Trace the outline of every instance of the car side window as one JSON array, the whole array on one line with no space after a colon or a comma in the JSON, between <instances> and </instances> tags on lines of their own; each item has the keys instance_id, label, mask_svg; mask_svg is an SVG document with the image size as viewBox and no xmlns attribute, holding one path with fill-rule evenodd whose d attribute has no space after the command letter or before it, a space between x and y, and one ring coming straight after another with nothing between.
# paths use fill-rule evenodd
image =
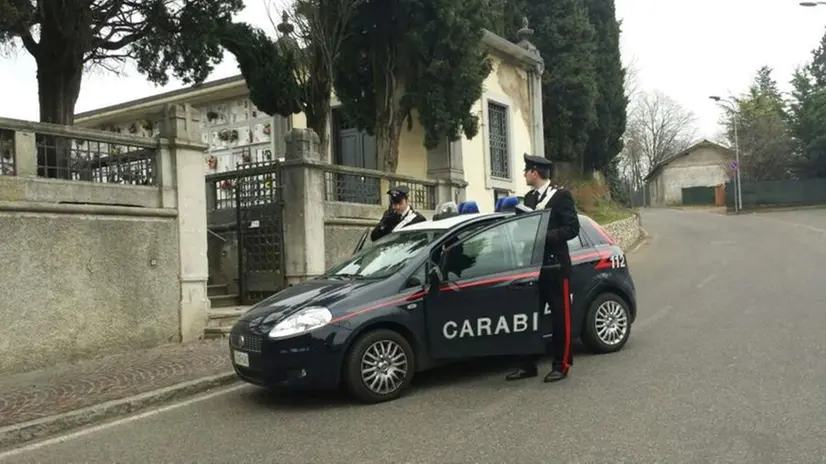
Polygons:
<instances>
[{"instance_id":1,"label":"car side window","mask_svg":"<svg viewBox=\"0 0 826 464\"><path fill-rule=\"evenodd\" d=\"M525 250L530 250L531 255L534 247L537 231L541 222L541 215L532 215L513 221L509 221L495 226L469 238L449 250L445 269L448 280L470 279L508 271L524 265Z\"/></svg>"},{"instance_id":2,"label":"car side window","mask_svg":"<svg viewBox=\"0 0 826 464\"><path fill-rule=\"evenodd\" d=\"M581 235L579 235L574 238L568 241L568 244L569 252L573 252L581 249L584 248L584 247Z\"/></svg>"}]
</instances>

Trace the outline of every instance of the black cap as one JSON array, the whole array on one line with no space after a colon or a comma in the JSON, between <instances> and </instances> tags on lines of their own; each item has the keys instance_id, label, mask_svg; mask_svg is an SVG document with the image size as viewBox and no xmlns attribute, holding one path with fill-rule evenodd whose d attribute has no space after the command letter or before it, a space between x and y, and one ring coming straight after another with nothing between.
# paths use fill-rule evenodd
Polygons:
<instances>
[{"instance_id":1,"label":"black cap","mask_svg":"<svg viewBox=\"0 0 826 464\"><path fill-rule=\"evenodd\" d=\"M409 188L403 185L399 185L390 189L387 193L390 197L391 203L396 203L408 197L409 192Z\"/></svg>"},{"instance_id":2,"label":"black cap","mask_svg":"<svg viewBox=\"0 0 826 464\"><path fill-rule=\"evenodd\" d=\"M550 170L554 164L551 161L543 157L533 156L529 155L525 152L524 157L525 167L525 171L532 170Z\"/></svg>"}]
</instances>

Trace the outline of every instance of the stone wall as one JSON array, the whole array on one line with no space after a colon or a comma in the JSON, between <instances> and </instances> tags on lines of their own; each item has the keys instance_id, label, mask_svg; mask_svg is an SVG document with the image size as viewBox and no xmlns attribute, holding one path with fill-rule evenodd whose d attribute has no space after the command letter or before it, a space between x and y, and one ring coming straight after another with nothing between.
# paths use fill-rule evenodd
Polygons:
<instances>
[{"instance_id":1,"label":"stone wall","mask_svg":"<svg viewBox=\"0 0 826 464\"><path fill-rule=\"evenodd\" d=\"M206 215L203 174L203 146L199 143L198 122L188 106L167 106L159 139L0 118L0 154L5 166L0 179L0 292L0 373L31 370L55 364L202 337L210 302L207 297Z\"/></svg>"},{"instance_id":2,"label":"stone wall","mask_svg":"<svg viewBox=\"0 0 826 464\"><path fill-rule=\"evenodd\" d=\"M134 216L129 208L120 208L108 215L77 205L56 205L47 209L33 203L9 212L10 203L0 202L0 262L0 292L3 296L0 306L0 372L25 371L99 355L180 341L179 323L178 246L174 211L153 210L154 216Z\"/></svg>"},{"instance_id":3,"label":"stone wall","mask_svg":"<svg viewBox=\"0 0 826 464\"><path fill-rule=\"evenodd\" d=\"M641 235L641 219L639 214L636 213L629 218L602 225L608 234L616 240L621 248L626 251L638 241Z\"/></svg>"}]
</instances>

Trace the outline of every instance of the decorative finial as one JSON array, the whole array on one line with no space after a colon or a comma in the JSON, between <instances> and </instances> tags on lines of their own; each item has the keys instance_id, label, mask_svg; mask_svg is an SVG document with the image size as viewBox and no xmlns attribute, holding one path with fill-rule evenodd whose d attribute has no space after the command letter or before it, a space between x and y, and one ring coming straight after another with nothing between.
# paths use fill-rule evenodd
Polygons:
<instances>
[{"instance_id":1,"label":"decorative finial","mask_svg":"<svg viewBox=\"0 0 826 464\"><path fill-rule=\"evenodd\" d=\"M528 17L522 17L522 28L517 31L517 36L520 40L518 45L524 49L532 53L536 53L538 51L536 47L532 44L530 40L534 33L534 30L529 27Z\"/></svg>"},{"instance_id":2,"label":"decorative finial","mask_svg":"<svg viewBox=\"0 0 826 464\"><path fill-rule=\"evenodd\" d=\"M529 22L527 17L522 17L522 27L517 33L518 38L522 41L528 41L532 37L534 33L533 29L529 28Z\"/></svg>"},{"instance_id":3,"label":"decorative finial","mask_svg":"<svg viewBox=\"0 0 826 464\"><path fill-rule=\"evenodd\" d=\"M289 17L286 11L282 13L282 22L277 26L277 30L283 34L287 35L291 34L294 30L294 26L289 23Z\"/></svg>"}]
</instances>

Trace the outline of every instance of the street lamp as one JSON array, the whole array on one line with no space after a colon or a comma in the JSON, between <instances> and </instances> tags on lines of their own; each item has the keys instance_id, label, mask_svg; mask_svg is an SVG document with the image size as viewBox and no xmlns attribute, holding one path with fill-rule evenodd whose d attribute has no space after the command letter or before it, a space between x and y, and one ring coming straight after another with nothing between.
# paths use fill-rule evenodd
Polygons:
<instances>
[{"instance_id":1,"label":"street lamp","mask_svg":"<svg viewBox=\"0 0 826 464\"><path fill-rule=\"evenodd\" d=\"M815 7L819 5L826 5L826 1L802 1L798 3L800 6L809 7Z\"/></svg>"},{"instance_id":2,"label":"street lamp","mask_svg":"<svg viewBox=\"0 0 826 464\"><path fill-rule=\"evenodd\" d=\"M735 172L735 212L739 213L742 209L742 200L741 177L740 173L741 169L739 153L738 126L739 122L739 113L735 105L734 99L728 98L722 98L719 96L709 96L710 99L718 103L728 103L728 107L731 109L734 116L734 134L735 156L736 169ZM809 2L801 2L804 3L811 3ZM826 2L821 2L825 4Z\"/></svg>"}]
</instances>

